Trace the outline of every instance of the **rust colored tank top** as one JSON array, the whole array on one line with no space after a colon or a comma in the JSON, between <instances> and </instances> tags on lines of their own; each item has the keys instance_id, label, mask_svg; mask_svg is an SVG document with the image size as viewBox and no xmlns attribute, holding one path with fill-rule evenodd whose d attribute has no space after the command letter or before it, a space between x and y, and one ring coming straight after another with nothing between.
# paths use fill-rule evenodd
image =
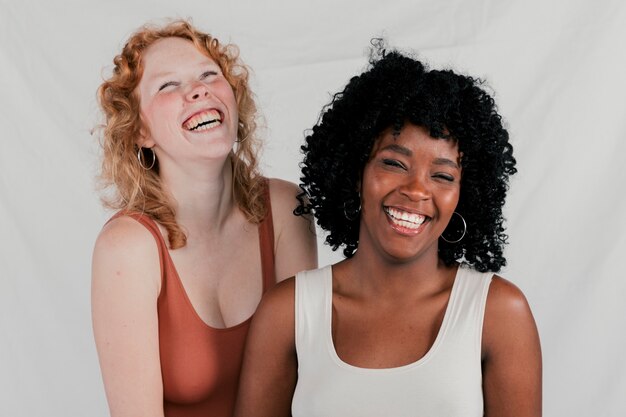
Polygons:
<instances>
[{"instance_id":1,"label":"rust colored tank top","mask_svg":"<svg viewBox=\"0 0 626 417\"><path fill-rule=\"evenodd\" d=\"M156 224L151 218L140 214L126 212L125 214L135 219L147 228L154 236L158 246L162 275L162 284L157 303L158 311L160 355L164 395L164 411L166 417L232 417L234 408L243 356L244 345L251 319L229 328L214 328L209 326L198 316L187 295L170 256L165 241ZM266 191L267 216L259 225L259 235L263 283L263 293L275 283L274 254L274 236L269 191Z\"/></svg>"}]
</instances>

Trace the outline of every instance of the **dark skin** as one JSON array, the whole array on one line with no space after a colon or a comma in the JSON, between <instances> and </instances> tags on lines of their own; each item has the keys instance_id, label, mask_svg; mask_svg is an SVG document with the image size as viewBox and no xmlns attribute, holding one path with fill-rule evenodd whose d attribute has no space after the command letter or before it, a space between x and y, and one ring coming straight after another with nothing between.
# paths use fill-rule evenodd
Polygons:
<instances>
[{"instance_id":1,"label":"dark skin","mask_svg":"<svg viewBox=\"0 0 626 417\"><path fill-rule=\"evenodd\" d=\"M362 207L358 250L354 256L333 266L333 294L332 333L335 350L342 361L361 368L392 368L412 363L423 357L432 346L441 326L458 266L446 266L437 258L438 241L458 203L461 176L460 157L456 143L450 140L431 138L422 127L407 125L396 138L389 129L377 141L363 172L361 189ZM482 337L482 354L484 415L488 417L541 417L541 355L538 334L531 311L522 292L503 278L494 275L488 294ZM248 338L236 417L291 416L291 401L297 380L297 359L294 336L294 279L289 279L268 293L256 313Z\"/></svg>"}]
</instances>

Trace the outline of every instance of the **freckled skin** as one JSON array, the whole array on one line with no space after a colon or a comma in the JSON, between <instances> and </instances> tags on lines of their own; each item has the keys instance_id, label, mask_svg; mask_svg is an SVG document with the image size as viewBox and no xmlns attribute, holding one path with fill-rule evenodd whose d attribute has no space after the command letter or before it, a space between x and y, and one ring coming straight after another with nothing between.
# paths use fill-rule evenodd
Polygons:
<instances>
[{"instance_id":1,"label":"freckled skin","mask_svg":"<svg viewBox=\"0 0 626 417\"><path fill-rule=\"evenodd\" d=\"M151 133L143 139L142 147L153 147L161 164L181 164L185 161L199 161L204 158L221 159L230 152L236 138L238 119L237 105L232 88L224 77L220 68L212 59L203 54L189 41L179 38L166 38L156 42L147 49L144 56L144 73L137 89L139 93L142 119ZM206 131L192 132L183 127L183 122L197 112L216 108L223 116L222 123L217 127Z\"/></svg>"},{"instance_id":2,"label":"freckled skin","mask_svg":"<svg viewBox=\"0 0 626 417\"><path fill-rule=\"evenodd\" d=\"M116 56L116 68L122 71L103 84L102 107L111 105L105 92L116 91L117 78L139 76L129 56L140 61L143 67L140 82L134 92L139 98L140 114L130 115L141 119L139 136L131 138L137 146L153 149L159 165L145 177L158 176L158 183L151 185L155 192L163 192L167 197L158 197L157 208L145 213L154 219L165 243L171 229L160 223L154 212L172 209L175 222L184 232L183 246L158 249L157 242L149 229L123 212L104 226L95 244L92 269L92 314L95 339L111 417L164 416L165 397L162 364L170 358L161 357L160 339L169 335L161 328L158 306L164 299L161 294L163 256L168 251L189 303L198 319L209 327L223 328L237 326L249 318L257 308L263 289L260 225L251 222L235 195L237 177L233 175L233 147L238 133L253 134L254 123L245 125L246 132L238 132L238 106L232 88L215 62L186 39L169 33L179 33L186 37L208 39L208 35L199 33L186 22L178 21L160 29L142 28L126 43L124 52ZM294 184L277 179L267 179L273 226L273 239L275 280L280 281L303 269L314 269L317 265L315 235L307 218L293 216L293 209L299 189ZM209 129L190 130L185 121L204 114L219 114L222 121ZM214 356L220 351L205 343L190 347L191 352L201 351L214 362L230 359ZM243 100L250 99L245 68L239 67L245 69L239 78ZM195 396L195 391L186 391L188 386L199 386L190 375L187 386L178 387L183 397ZM237 66L243 64L228 51L217 53ZM130 210L141 211L146 195L140 191L139 208L129 203ZM230 410L234 398L220 398L225 408ZM253 176L257 173L256 164L243 161ZM255 106L252 102L246 116L254 117ZM188 358L174 357L174 362L181 360L183 370ZM253 191L250 185L242 185L243 192ZM214 374L207 374L206 379L216 378ZM206 401L192 406L206 406ZM144 206L155 205L153 199ZM147 36L149 46L144 49Z\"/></svg>"}]
</instances>

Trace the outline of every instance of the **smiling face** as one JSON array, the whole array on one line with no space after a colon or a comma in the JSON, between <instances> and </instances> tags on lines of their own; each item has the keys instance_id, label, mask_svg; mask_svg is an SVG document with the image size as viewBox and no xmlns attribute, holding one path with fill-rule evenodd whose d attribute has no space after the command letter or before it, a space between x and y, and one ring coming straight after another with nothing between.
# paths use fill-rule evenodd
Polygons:
<instances>
[{"instance_id":1,"label":"smiling face","mask_svg":"<svg viewBox=\"0 0 626 417\"><path fill-rule=\"evenodd\" d=\"M424 128L406 123L397 137L391 129L387 129L374 144L370 159L364 168L361 189L362 211L359 236L359 250L373 251L394 262L402 262L421 257L426 254L437 256L438 239L450 220L459 200L461 175L460 158L457 144L452 140L432 138Z\"/></svg>"},{"instance_id":2,"label":"smiling face","mask_svg":"<svg viewBox=\"0 0 626 417\"><path fill-rule=\"evenodd\" d=\"M198 50L191 41L176 37L160 39L147 48L143 56L144 71L137 89L139 95L142 120L148 131L142 139L140 145L146 147L154 146L161 165L173 163L181 164L185 161L201 159L225 159L232 147L237 136L238 118L237 105L233 90L216 62Z\"/></svg>"}]
</instances>

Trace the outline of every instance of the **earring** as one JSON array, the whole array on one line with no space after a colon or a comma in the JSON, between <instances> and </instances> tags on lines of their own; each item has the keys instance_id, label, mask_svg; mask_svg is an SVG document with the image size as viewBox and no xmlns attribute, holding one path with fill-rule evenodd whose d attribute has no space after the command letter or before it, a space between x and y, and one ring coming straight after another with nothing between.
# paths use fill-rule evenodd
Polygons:
<instances>
[{"instance_id":1,"label":"earring","mask_svg":"<svg viewBox=\"0 0 626 417\"><path fill-rule=\"evenodd\" d=\"M154 166L156 162L156 156L155 152L153 148L147 148L139 147L137 154L137 158L139 162L139 165L145 170L151 170ZM152 162L151 162L150 166L146 166L145 163L145 158L143 154L143 149L149 149L152 153Z\"/></svg>"},{"instance_id":2,"label":"earring","mask_svg":"<svg viewBox=\"0 0 626 417\"><path fill-rule=\"evenodd\" d=\"M346 220L353 221L359 217L361 208L360 194L358 194L359 199L358 203L358 207L355 208L356 204L355 200L349 199L344 201L343 209Z\"/></svg>"},{"instance_id":3,"label":"earring","mask_svg":"<svg viewBox=\"0 0 626 417\"><path fill-rule=\"evenodd\" d=\"M444 237L443 232L441 236L441 237L445 242L453 244L456 243L460 242L464 237L466 233L467 229L467 225L465 220L462 215L455 211L454 213L453 211L453 215L455 214L460 217L461 220L463 225L463 230L461 235L458 239L454 240L449 240ZM444 232L445 234L445 229Z\"/></svg>"}]
</instances>

